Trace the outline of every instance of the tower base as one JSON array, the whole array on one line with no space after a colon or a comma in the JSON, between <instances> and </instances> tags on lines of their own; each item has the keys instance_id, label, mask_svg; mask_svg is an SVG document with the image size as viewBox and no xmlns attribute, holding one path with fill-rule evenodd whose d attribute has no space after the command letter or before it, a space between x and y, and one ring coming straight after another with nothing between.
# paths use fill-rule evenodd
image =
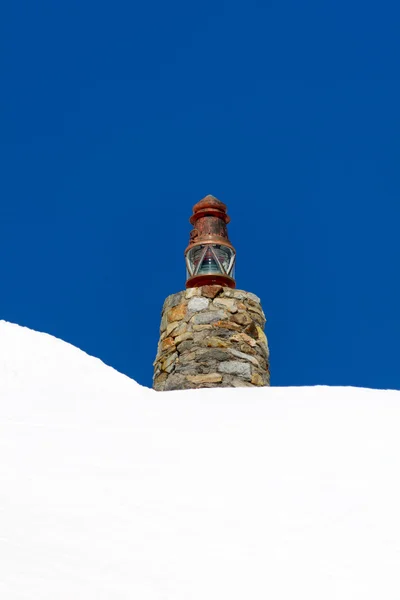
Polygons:
<instances>
[{"instance_id":1,"label":"tower base","mask_svg":"<svg viewBox=\"0 0 400 600\"><path fill-rule=\"evenodd\" d=\"M158 391L178 390L200 388L269 386L270 382L268 345L264 330L266 320L258 297L251 293L216 285L209 285L190 289L168 296L163 307L157 358L154 363L153 388Z\"/></svg>"}]
</instances>

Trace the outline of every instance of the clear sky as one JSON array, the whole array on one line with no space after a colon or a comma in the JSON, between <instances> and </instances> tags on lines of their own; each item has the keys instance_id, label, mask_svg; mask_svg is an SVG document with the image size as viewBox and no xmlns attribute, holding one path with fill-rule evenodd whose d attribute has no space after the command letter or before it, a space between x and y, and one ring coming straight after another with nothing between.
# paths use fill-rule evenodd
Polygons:
<instances>
[{"instance_id":1,"label":"clear sky","mask_svg":"<svg viewBox=\"0 0 400 600\"><path fill-rule=\"evenodd\" d=\"M118 2L91 0L45 1L14 1L3 4L0 22L0 208L0 317L65 339L146 385L150 385L162 304L167 295L185 288L184 253L190 229L188 221L193 204L210 192L227 204L231 216L230 237L237 249L237 287L260 295L266 313L273 385L351 385L400 389L400 199L400 74L399 7L397 2L321 1L238 2L234 0Z\"/></svg>"}]
</instances>

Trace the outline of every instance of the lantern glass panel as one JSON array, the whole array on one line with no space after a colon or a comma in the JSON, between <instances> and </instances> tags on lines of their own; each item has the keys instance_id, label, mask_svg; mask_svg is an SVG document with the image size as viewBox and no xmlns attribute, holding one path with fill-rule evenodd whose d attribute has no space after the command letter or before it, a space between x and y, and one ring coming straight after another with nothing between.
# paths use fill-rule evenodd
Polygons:
<instances>
[{"instance_id":1,"label":"lantern glass panel","mask_svg":"<svg viewBox=\"0 0 400 600\"><path fill-rule=\"evenodd\" d=\"M187 257L188 277L197 275L216 274L225 274L233 277L235 254L231 248L220 244L202 244L189 250Z\"/></svg>"}]
</instances>

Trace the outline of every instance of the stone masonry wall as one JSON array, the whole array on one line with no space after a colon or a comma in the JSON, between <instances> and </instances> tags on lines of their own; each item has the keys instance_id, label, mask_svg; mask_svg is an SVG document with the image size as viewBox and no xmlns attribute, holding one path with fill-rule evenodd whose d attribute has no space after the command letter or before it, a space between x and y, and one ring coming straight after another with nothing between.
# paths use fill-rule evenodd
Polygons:
<instances>
[{"instance_id":1,"label":"stone masonry wall","mask_svg":"<svg viewBox=\"0 0 400 600\"><path fill-rule=\"evenodd\" d=\"M268 343L264 333L265 317L258 297L251 293L215 285L189 289L167 297L163 307L158 351L154 366L154 390L161 391L213 387L242 387L265 386L270 385Z\"/></svg>"}]
</instances>

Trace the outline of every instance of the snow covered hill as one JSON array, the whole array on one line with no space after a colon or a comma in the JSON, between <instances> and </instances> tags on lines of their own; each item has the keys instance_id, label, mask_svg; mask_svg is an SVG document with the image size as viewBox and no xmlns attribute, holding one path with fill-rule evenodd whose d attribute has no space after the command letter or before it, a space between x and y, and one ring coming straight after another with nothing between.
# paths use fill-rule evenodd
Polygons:
<instances>
[{"instance_id":1,"label":"snow covered hill","mask_svg":"<svg viewBox=\"0 0 400 600\"><path fill-rule=\"evenodd\" d=\"M46 335L0 321L0 598L45 600L219 600L223 599L400 600L400 392L345 388L284 388L205 390L159 393L145 388L70 345Z\"/></svg>"}]
</instances>

